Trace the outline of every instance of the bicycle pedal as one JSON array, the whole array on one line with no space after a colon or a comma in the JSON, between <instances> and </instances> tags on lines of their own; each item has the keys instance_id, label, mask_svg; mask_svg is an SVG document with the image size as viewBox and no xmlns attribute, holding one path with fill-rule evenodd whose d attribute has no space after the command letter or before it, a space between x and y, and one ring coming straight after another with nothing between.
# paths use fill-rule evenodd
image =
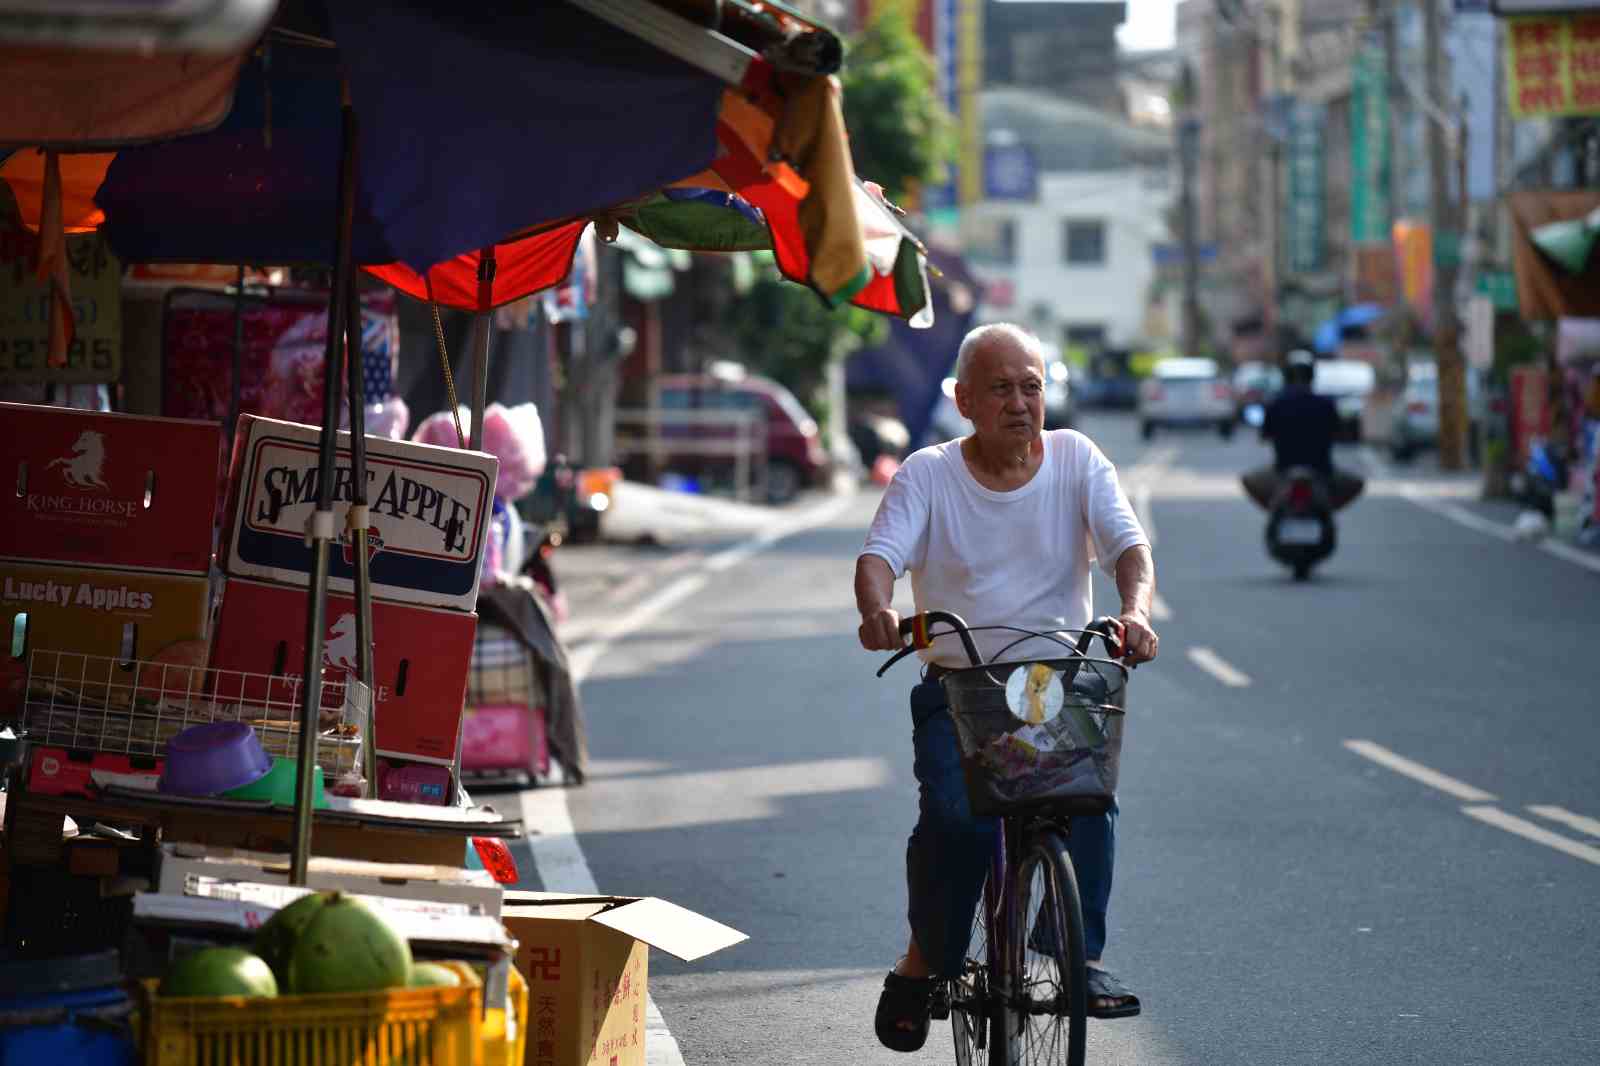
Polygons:
<instances>
[{"instance_id":1,"label":"bicycle pedal","mask_svg":"<svg viewBox=\"0 0 1600 1066\"><path fill-rule=\"evenodd\" d=\"M931 1019L943 1021L949 1018L951 1011L950 998L948 985L942 984L935 989L930 998L930 1005L929 1015Z\"/></svg>"}]
</instances>

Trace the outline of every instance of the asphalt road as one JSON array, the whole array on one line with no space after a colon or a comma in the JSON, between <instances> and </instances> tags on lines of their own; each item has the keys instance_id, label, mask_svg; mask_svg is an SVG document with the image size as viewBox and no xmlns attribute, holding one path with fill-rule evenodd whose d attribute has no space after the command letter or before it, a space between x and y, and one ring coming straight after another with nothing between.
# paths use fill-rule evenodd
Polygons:
<instances>
[{"instance_id":1,"label":"asphalt road","mask_svg":"<svg viewBox=\"0 0 1600 1066\"><path fill-rule=\"evenodd\" d=\"M1447 497L1460 488L1426 477L1409 486L1383 477L1342 518L1340 551L1309 584L1297 585L1260 548L1261 516L1237 488L1236 474L1266 455L1248 436L1172 435L1141 445L1126 418L1093 416L1082 426L1104 446L1153 523L1163 612L1161 659L1134 675L1122 775L1122 820L1107 962L1144 998L1142 1018L1092 1024L1090 1062L1136 1064L1596 1064L1600 1049L1600 573L1463 527L1406 496ZM589 645L594 665L584 686L595 779L566 797L582 850L601 890L664 896L746 931L750 941L691 965L654 953L650 989L688 1064L951 1062L948 1025L938 1023L925 1051L904 1057L878 1047L870 1023L881 975L904 946L903 847L916 810L905 693L914 680L910 663L875 681L876 658L856 646L850 572L877 497L864 491L823 524L707 569L708 550L661 578L680 585L678 605L606 645ZM650 594L645 580L589 610L620 616ZM605 635L585 618L587 641ZM1098 607L1116 607L1103 584Z\"/></svg>"}]
</instances>

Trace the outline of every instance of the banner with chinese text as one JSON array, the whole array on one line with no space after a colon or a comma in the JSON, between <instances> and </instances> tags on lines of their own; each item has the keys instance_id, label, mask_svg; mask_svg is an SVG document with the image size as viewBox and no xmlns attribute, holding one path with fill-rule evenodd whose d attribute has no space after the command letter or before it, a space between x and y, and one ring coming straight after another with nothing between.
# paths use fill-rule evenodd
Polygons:
<instances>
[{"instance_id":1,"label":"banner with chinese text","mask_svg":"<svg viewBox=\"0 0 1600 1066\"><path fill-rule=\"evenodd\" d=\"M1511 19L1506 39L1506 80L1509 110L1515 118L1531 118L1600 115L1600 14L1534 16Z\"/></svg>"}]
</instances>

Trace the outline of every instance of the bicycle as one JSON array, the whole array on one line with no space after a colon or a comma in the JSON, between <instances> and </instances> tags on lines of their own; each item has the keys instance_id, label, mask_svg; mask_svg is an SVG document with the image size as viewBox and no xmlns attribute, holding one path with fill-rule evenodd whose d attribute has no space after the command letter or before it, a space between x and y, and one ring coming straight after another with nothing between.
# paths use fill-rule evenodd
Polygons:
<instances>
[{"instance_id":1,"label":"bicycle","mask_svg":"<svg viewBox=\"0 0 1600 1066\"><path fill-rule=\"evenodd\" d=\"M1129 667L1120 662L1120 623L1104 617L1085 629L1044 633L1008 626L969 627L955 614L932 610L901 621L901 634L913 640L878 669L879 678L900 659L946 635L957 635L972 665L939 673L955 726L973 814L999 816L999 830L962 973L935 989L930 1016L951 1021L959 1066L1016 1066L1045 1062L1081 1066L1085 1056L1087 1005L1084 927L1076 879L1066 847L1068 817L1106 812L1116 789ZM1060 658L1018 662L997 661L1015 647L1031 640L1052 640L1068 653ZM985 663L970 635L987 629L1021 634ZM1093 658L1087 653L1098 636L1111 659ZM941 622L949 629L931 632Z\"/></svg>"}]
</instances>

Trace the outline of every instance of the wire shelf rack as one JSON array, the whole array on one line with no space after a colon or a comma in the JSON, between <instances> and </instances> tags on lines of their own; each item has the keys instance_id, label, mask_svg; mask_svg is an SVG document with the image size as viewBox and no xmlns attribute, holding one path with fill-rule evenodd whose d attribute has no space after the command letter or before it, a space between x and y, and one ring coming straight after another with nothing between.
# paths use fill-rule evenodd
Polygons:
<instances>
[{"instance_id":1,"label":"wire shelf rack","mask_svg":"<svg viewBox=\"0 0 1600 1066\"><path fill-rule=\"evenodd\" d=\"M268 755L292 758L297 755L303 678L40 649L30 651L22 720L34 744L125 755L161 756L170 738L192 726L221 721L242 721L253 727ZM360 717L346 709L347 685L342 671L330 672L323 682L318 723L318 761L326 774L339 775L360 771Z\"/></svg>"}]
</instances>

